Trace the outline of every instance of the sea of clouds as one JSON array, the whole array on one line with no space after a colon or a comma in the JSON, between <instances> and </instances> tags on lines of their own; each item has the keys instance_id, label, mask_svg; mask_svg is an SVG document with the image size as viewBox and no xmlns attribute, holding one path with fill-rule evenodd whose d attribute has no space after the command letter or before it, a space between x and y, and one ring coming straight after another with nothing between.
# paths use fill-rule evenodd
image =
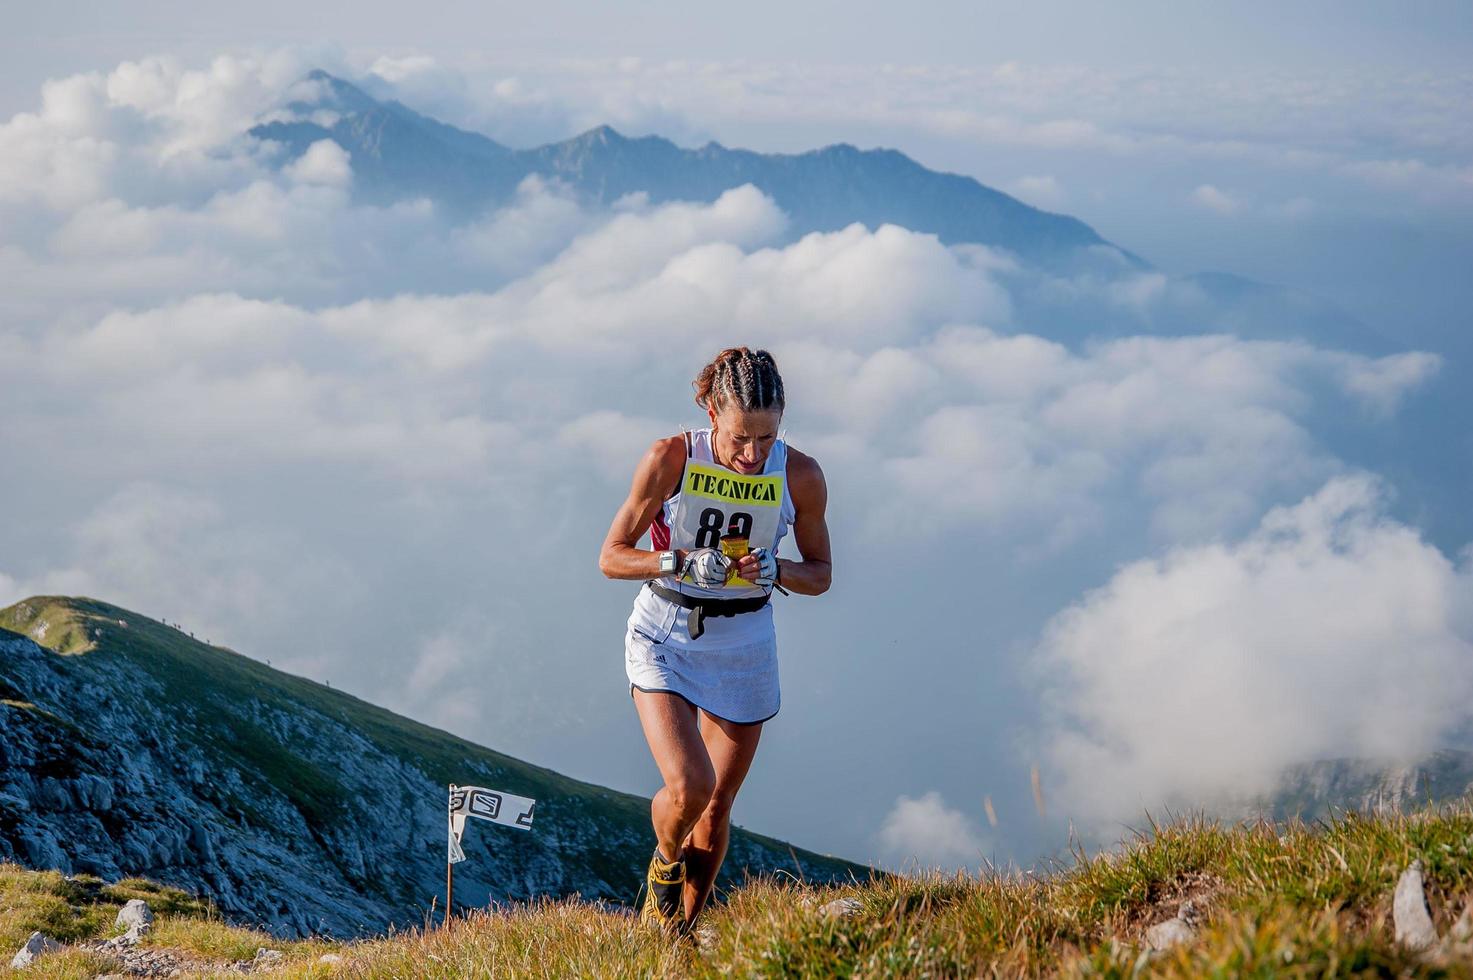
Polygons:
<instances>
[{"instance_id":1,"label":"sea of clouds","mask_svg":"<svg viewBox=\"0 0 1473 980\"><path fill-rule=\"evenodd\" d=\"M738 342L773 350L788 382L788 438L822 463L830 488L836 586L821 600L780 600L785 705L736 813L740 823L855 859L975 864L983 854L1024 860L1058 845L1063 823L1111 829L1159 805L1189 806L1230 793L1270 791L1283 765L1329 757L1411 758L1443 743L1464 723L1473 683L1473 597L1468 556L1447 555L1387 510L1396 488L1319 437L1329 422L1385 433L1441 368L1437 354L1411 350L1378 358L1318 344L1217 335L1060 341L1047 322L1019 321L1017 258L891 226L792 237L783 211L750 185L711 202L652 205L641 195L593 209L560 186L530 178L505 205L477 215L444 214L426 200L379 207L354 203L352 158L326 141L295 160L243 133L279 109L310 64L287 52L190 66L158 58L46 83L37 109L0 124L0 448L8 464L0 489L0 604L38 593L86 594L183 624L195 633L495 747L596 782L648 793L657 785L623 685L621 635L633 586L601 580L595 554L639 454L653 439L701 422L688 382L716 349ZM1128 270L1115 280L1055 284L1146 313L1165 293ZM1041 815L1027 776L1036 763L1048 805ZM983 795L998 801L997 827L981 822Z\"/></svg>"}]
</instances>

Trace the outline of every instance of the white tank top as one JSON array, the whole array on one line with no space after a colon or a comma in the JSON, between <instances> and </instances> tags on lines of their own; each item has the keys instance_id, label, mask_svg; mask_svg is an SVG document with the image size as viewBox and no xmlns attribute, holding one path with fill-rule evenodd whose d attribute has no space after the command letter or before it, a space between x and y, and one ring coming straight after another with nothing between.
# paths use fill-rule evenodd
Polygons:
<instances>
[{"instance_id":1,"label":"white tank top","mask_svg":"<svg viewBox=\"0 0 1473 980\"><path fill-rule=\"evenodd\" d=\"M655 551L717 547L732 553L763 547L775 552L796 515L786 480L787 447L782 439L775 440L761 474L741 474L715 462L709 428L687 432L689 450L676 494L666 500L649 531ZM669 575L656 580L666 587L691 595L724 598L745 598L765 595L768 590L742 579L732 579L724 588L706 589Z\"/></svg>"}]
</instances>

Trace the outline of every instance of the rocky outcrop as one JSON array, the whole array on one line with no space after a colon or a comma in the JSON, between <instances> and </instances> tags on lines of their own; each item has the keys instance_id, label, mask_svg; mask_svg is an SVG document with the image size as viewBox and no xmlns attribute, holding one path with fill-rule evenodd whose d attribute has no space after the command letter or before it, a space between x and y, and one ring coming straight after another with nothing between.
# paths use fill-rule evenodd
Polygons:
<instances>
[{"instance_id":1,"label":"rocky outcrop","mask_svg":"<svg viewBox=\"0 0 1473 980\"><path fill-rule=\"evenodd\" d=\"M1152 925L1145 931L1144 938L1149 951L1162 952L1193 941L1196 937L1199 914L1193 902L1185 901L1181 905L1175 916Z\"/></svg>"}]
</instances>

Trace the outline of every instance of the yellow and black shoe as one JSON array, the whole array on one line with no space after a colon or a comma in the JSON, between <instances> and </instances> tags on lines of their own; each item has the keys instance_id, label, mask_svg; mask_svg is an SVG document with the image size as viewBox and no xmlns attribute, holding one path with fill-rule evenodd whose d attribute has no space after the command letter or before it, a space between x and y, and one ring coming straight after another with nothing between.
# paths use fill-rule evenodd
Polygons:
<instances>
[{"instance_id":1,"label":"yellow and black shoe","mask_svg":"<svg viewBox=\"0 0 1473 980\"><path fill-rule=\"evenodd\" d=\"M670 934L679 934L684 925L683 900L683 889L686 879L686 869L683 861L667 862L661 856L657 847L652 857L647 871L645 900L641 910L641 919L647 923L658 927Z\"/></svg>"}]
</instances>

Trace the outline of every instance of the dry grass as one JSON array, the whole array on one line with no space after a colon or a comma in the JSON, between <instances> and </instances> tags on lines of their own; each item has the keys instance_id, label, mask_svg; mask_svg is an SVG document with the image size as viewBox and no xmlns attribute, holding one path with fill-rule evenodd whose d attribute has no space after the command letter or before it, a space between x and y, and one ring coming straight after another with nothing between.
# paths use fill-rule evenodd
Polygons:
<instances>
[{"instance_id":1,"label":"dry grass","mask_svg":"<svg viewBox=\"0 0 1473 980\"><path fill-rule=\"evenodd\" d=\"M1197 819L1165 825L1106 855L1075 854L1069 863L1038 874L923 875L826 890L776 881L751 882L708 913L704 941L673 944L650 933L629 915L573 901L532 903L473 915L448 929L434 928L349 944L282 944L189 912L162 920L153 941L180 945L220 965L250 957L259 944L287 950L290 959L275 975L287 977L442 978L469 976L693 977L1014 976L1198 977L1473 976L1473 963L1433 968L1396 948L1390 932L1390 896L1399 873L1415 857L1424 863L1435 923L1445 931L1473 894L1473 810L1459 806L1407 816L1345 817L1328 824L1223 827ZM1172 915L1187 897L1203 911L1204 925L1195 944L1154 960L1141 953L1140 938L1146 926ZM12 894L45 895L62 885L60 878L0 867L8 917ZM818 906L839 896L858 898L860 912L834 921L817 915ZM28 900L32 915L52 922L65 917L51 904ZM73 935L99 920L82 909L70 925ZM84 976L58 961L40 976ZM334 967L316 961L329 949L344 958Z\"/></svg>"},{"instance_id":2,"label":"dry grass","mask_svg":"<svg viewBox=\"0 0 1473 980\"><path fill-rule=\"evenodd\" d=\"M93 876L66 877L55 871L34 872L10 863L0 864L0 977L53 978L91 978L114 967L113 960L97 954L75 951L45 957L24 971L9 971L9 960L35 930L64 943L107 938L122 933L114 924L118 910L130 899L140 898L148 902L156 917L155 927L143 944L177 950L190 959L216 964L223 970L232 962L252 959L262 946L283 951L286 958L285 967L300 974L322 954L339 947L326 941L283 942L261 932L227 925L208 902L171 887L143 879L126 879L110 885Z\"/></svg>"},{"instance_id":3,"label":"dry grass","mask_svg":"<svg viewBox=\"0 0 1473 980\"><path fill-rule=\"evenodd\" d=\"M1115 852L1092 856L1077 853L1069 864L1041 874L926 875L826 890L774 882L749 883L708 916L712 938L699 949L663 944L622 916L569 903L536 905L474 918L445 931L352 946L351 976L378 978L421 976L758 976L763 977L950 976L1473 976L1473 964L1433 969L1395 947L1389 927L1389 898L1399 873L1415 857L1423 858L1437 925L1445 930L1473 892L1473 812L1462 806L1406 817L1346 818L1324 825L1222 827L1197 819L1159 827ZM1144 928L1173 914L1188 897L1204 911L1205 923L1198 942L1172 956L1146 958L1139 947ZM841 895L859 899L861 912L837 921L817 916L816 907Z\"/></svg>"}]
</instances>

